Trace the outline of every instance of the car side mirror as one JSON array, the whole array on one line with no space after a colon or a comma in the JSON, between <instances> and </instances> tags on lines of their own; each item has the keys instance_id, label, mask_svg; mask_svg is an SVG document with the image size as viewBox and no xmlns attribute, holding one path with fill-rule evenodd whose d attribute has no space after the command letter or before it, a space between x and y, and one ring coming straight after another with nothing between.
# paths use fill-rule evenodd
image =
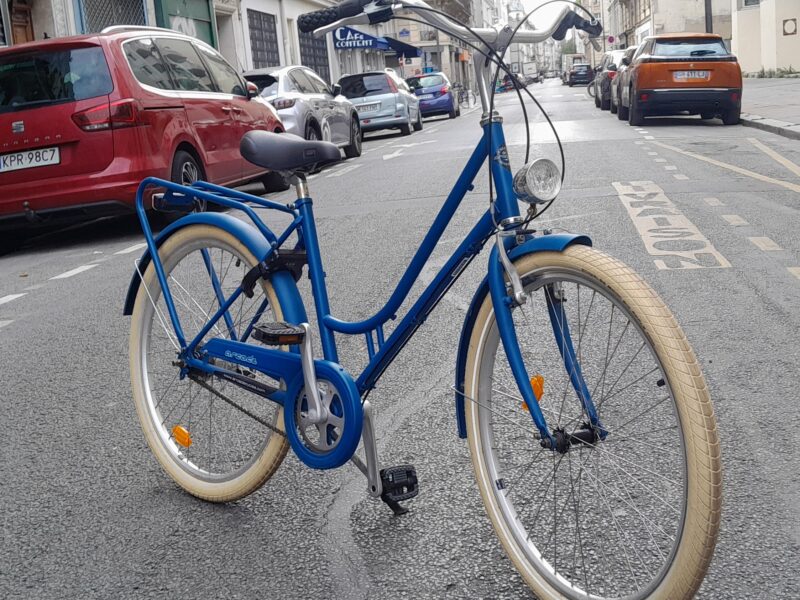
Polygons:
<instances>
[{"instance_id":1,"label":"car side mirror","mask_svg":"<svg viewBox=\"0 0 800 600\"><path fill-rule=\"evenodd\" d=\"M631 63L631 59L628 57L623 57L621 61L622 65L629 66Z\"/></svg>"},{"instance_id":2,"label":"car side mirror","mask_svg":"<svg viewBox=\"0 0 800 600\"><path fill-rule=\"evenodd\" d=\"M252 82L248 81L246 85L247 89L247 96L249 100L259 95L259 91L257 85Z\"/></svg>"},{"instance_id":3,"label":"car side mirror","mask_svg":"<svg viewBox=\"0 0 800 600\"><path fill-rule=\"evenodd\" d=\"M334 96L340 96L342 92L342 88L340 84L337 83L332 85L332 92Z\"/></svg>"},{"instance_id":4,"label":"car side mirror","mask_svg":"<svg viewBox=\"0 0 800 600\"><path fill-rule=\"evenodd\" d=\"M615 64L611 64L607 66L607 70L610 71L616 71L618 70L616 65Z\"/></svg>"}]
</instances>

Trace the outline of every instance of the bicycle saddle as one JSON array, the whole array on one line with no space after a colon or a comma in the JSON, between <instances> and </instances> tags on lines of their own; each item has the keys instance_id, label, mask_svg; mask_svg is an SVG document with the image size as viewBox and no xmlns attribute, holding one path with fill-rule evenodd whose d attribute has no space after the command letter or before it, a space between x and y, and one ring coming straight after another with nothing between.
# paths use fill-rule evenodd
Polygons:
<instances>
[{"instance_id":1,"label":"bicycle saddle","mask_svg":"<svg viewBox=\"0 0 800 600\"><path fill-rule=\"evenodd\" d=\"M258 130L247 132L240 141L240 153L248 161L258 166L274 171L308 171L341 160L341 153L338 147L330 142L320 141L308 141L294 134L284 133L279 134Z\"/></svg>"}]
</instances>

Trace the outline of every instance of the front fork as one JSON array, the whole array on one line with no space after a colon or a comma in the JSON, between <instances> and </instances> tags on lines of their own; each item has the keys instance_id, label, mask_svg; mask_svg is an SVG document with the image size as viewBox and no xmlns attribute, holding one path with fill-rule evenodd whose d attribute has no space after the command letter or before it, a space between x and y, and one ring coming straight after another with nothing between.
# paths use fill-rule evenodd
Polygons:
<instances>
[{"instance_id":1,"label":"front fork","mask_svg":"<svg viewBox=\"0 0 800 600\"><path fill-rule=\"evenodd\" d=\"M603 440L607 434L600 421L582 372L572 341L570 330L562 308L564 300L561 289L549 286L545 288L546 301L554 336L571 383L580 401L591 428L589 437L584 433L570 435L558 429L551 432L534 393L529 374L523 360L513 319L512 309L525 303L530 297L523 291L521 281L514 265L509 259L507 253L508 236L498 235L489 257L489 287L499 333L511 370L518 388L541 437L541 446L563 452L569 448L570 443L591 442L598 438ZM504 275L508 276L509 283L507 286Z\"/></svg>"}]
</instances>

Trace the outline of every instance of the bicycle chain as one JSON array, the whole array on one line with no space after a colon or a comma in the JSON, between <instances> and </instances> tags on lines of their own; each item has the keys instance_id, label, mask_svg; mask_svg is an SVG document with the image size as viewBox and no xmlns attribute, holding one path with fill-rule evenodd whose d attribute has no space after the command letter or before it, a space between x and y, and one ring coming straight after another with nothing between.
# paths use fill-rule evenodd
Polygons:
<instances>
[{"instance_id":1,"label":"bicycle chain","mask_svg":"<svg viewBox=\"0 0 800 600\"><path fill-rule=\"evenodd\" d=\"M220 398L224 401L256 421L263 425L267 428L281 436L286 437L285 433L270 423L259 417L247 409L241 406L205 382L194 376L189 375L190 379L202 387Z\"/></svg>"}]
</instances>

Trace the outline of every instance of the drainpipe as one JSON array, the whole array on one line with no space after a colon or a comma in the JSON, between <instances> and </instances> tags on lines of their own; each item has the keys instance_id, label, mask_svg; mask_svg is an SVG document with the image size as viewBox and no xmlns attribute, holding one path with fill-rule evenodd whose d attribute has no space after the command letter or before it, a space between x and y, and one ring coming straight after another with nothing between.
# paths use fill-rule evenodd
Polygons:
<instances>
[{"instance_id":1,"label":"drainpipe","mask_svg":"<svg viewBox=\"0 0 800 600\"><path fill-rule=\"evenodd\" d=\"M706 33L713 33L713 19L712 0L705 0L705 27Z\"/></svg>"},{"instance_id":2,"label":"drainpipe","mask_svg":"<svg viewBox=\"0 0 800 600\"><path fill-rule=\"evenodd\" d=\"M279 16L281 24L281 32L283 41L283 45L285 66L295 63L291 45L291 41L288 34L284 6L284 0L279 0Z\"/></svg>"}]
</instances>

